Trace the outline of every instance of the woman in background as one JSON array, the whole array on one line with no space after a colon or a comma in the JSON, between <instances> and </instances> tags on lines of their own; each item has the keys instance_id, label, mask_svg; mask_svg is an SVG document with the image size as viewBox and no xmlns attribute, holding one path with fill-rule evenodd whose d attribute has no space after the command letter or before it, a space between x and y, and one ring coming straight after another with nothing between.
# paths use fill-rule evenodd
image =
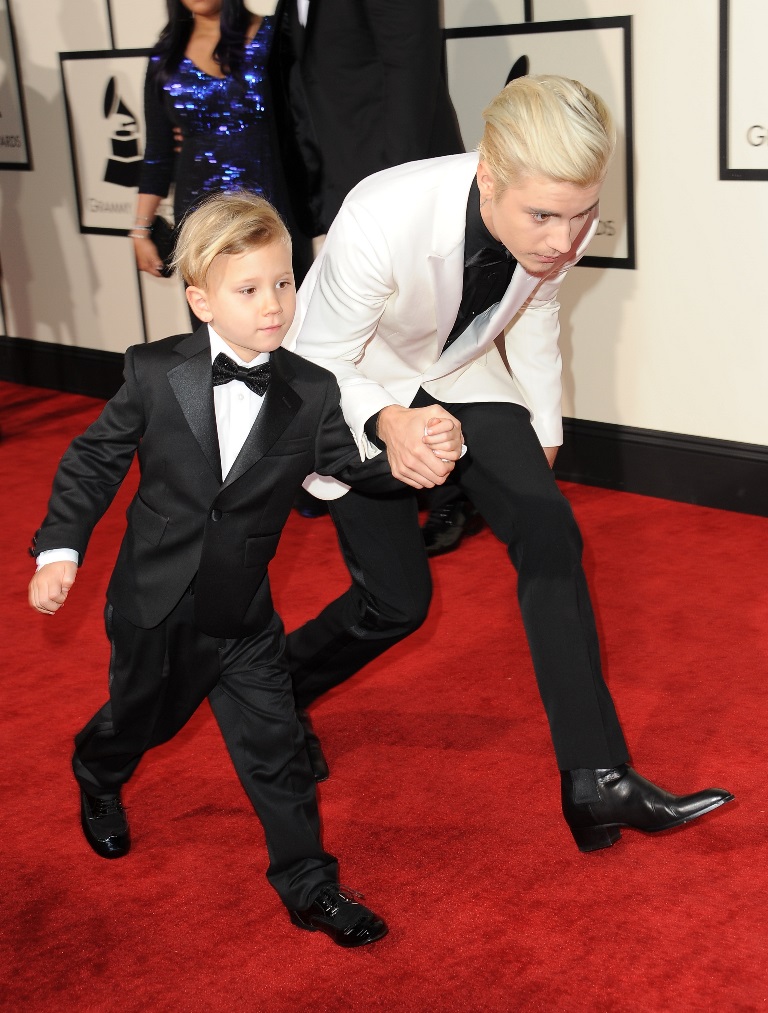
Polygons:
<instances>
[{"instance_id":1,"label":"woman in background","mask_svg":"<svg viewBox=\"0 0 768 1013\"><path fill-rule=\"evenodd\" d=\"M159 205L175 179L174 210L175 223L212 192L242 188L266 197L286 219L287 206L274 136L266 66L274 34L274 18L256 16L247 11L242 0L167 0L169 20L151 54L145 82L146 147L132 237L139 270L160 277L164 266L150 232Z\"/></svg>"}]
</instances>

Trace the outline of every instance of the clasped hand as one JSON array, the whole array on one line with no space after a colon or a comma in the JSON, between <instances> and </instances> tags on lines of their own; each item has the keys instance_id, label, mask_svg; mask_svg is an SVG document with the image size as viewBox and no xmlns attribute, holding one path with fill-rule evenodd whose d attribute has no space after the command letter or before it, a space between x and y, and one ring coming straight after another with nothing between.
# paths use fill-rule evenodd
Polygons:
<instances>
[{"instance_id":1,"label":"clasped hand","mask_svg":"<svg viewBox=\"0 0 768 1013\"><path fill-rule=\"evenodd\" d=\"M415 489L430 488L443 484L461 456L463 439L460 422L438 404L420 408L407 408L397 405L391 405L381 410L378 420L377 433L386 445L390 467L394 477Z\"/></svg>"}]
</instances>

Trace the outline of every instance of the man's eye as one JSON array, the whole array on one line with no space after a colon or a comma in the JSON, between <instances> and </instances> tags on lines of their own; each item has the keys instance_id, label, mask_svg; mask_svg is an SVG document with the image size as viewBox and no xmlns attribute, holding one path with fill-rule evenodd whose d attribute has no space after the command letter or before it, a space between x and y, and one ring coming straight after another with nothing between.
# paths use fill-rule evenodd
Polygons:
<instances>
[{"instance_id":1,"label":"man's eye","mask_svg":"<svg viewBox=\"0 0 768 1013\"><path fill-rule=\"evenodd\" d=\"M546 222L552 216L548 214L541 212L535 212L531 214L534 220L535 221L541 223Z\"/></svg>"}]
</instances>

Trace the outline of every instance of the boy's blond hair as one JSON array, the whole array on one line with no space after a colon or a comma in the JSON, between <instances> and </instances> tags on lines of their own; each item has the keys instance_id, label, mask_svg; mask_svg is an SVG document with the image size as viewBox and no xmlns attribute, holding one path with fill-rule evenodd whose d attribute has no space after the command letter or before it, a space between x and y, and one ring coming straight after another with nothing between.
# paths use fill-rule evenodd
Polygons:
<instances>
[{"instance_id":1,"label":"boy's blond hair","mask_svg":"<svg viewBox=\"0 0 768 1013\"><path fill-rule=\"evenodd\" d=\"M209 270L215 258L220 255L237 255L277 242L291 246L290 234L278 213L267 200L248 191L239 190L214 194L184 218L175 246L173 265L181 274L188 285L204 288Z\"/></svg>"},{"instance_id":2,"label":"boy's blond hair","mask_svg":"<svg viewBox=\"0 0 768 1013\"><path fill-rule=\"evenodd\" d=\"M497 185L494 196L499 196L509 187L535 177L570 183L585 188L598 184L604 179L616 142L615 129L610 112L601 98L580 82L554 75L532 75L513 80L482 112L486 123L479 149L480 158L488 165Z\"/></svg>"}]
</instances>

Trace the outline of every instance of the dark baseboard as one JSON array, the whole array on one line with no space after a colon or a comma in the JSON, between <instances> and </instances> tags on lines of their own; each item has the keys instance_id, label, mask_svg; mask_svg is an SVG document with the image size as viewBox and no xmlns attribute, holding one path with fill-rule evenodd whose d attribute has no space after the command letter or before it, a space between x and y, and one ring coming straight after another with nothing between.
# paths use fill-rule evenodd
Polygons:
<instances>
[{"instance_id":1,"label":"dark baseboard","mask_svg":"<svg viewBox=\"0 0 768 1013\"><path fill-rule=\"evenodd\" d=\"M122 382L123 354L114 353L25 339L0 336L0 379L16 383L53 389L71 393L110 398L119 388Z\"/></svg>"},{"instance_id":2,"label":"dark baseboard","mask_svg":"<svg viewBox=\"0 0 768 1013\"><path fill-rule=\"evenodd\" d=\"M768 447L574 419L564 419L565 439L557 459L556 472L558 479L768 517ZM0 380L105 398L111 397L121 385L123 355L0 336Z\"/></svg>"},{"instance_id":3,"label":"dark baseboard","mask_svg":"<svg viewBox=\"0 0 768 1013\"><path fill-rule=\"evenodd\" d=\"M768 517L768 447L574 419L564 419L564 442L557 459L556 474L559 479L689 503Z\"/></svg>"}]
</instances>

